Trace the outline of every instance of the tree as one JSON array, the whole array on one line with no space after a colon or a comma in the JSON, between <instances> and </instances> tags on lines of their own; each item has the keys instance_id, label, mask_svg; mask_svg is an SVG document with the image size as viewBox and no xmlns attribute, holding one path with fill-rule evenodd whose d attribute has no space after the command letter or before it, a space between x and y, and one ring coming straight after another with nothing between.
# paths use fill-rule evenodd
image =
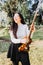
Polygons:
<instances>
[{"instance_id":1,"label":"tree","mask_svg":"<svg viewBox=\"0 0 43 65\"><path fill-rule=\"evenodd\" d=\"M31 19L32 19L34 14L33 13L36 9L39 1L37 0L8 0L10 1L6 0L8 1L4 1L4 4L3 9L7 12L9 17L12 18L15 12L19 12L22 13L22 14L24 18L26 23L29 24L31 23Z\"/></svg>"}]
</instances>

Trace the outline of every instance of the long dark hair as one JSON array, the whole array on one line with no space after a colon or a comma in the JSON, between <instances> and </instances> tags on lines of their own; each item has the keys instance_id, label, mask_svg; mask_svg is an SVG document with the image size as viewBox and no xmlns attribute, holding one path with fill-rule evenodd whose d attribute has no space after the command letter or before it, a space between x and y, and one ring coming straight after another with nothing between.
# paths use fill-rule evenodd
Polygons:
<instances>
[{"instance_id":1,"label":"long dark hair","mask_svg":"<svg viewBox=\"0 0 43 65\"><path fill-rule=\"evenodd\" d=\"M18 25L19 24L15 23L14 19L13 19L11 27L11 30L13 30L14 37L17 38L16 32L17 34ZM18 13L21 19L21 23L24 24L25 24L24 19L21 13Z\"/></svg>"}]
</instances>

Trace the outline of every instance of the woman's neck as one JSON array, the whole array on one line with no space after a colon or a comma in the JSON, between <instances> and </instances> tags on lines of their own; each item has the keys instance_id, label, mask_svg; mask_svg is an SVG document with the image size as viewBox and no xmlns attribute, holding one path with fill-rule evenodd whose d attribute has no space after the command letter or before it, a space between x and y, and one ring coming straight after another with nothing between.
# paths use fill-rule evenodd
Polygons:
<instances>
[{"instance_id":1,"label":"woman's neck","mask_svg":"<svg viewBox=\"0 0 43 65\"><path fill-rule=\"evenodd\" d=\"M18 24L17 22L18 26L22 24L20 21Z\"/></svg>"}]
</instances>

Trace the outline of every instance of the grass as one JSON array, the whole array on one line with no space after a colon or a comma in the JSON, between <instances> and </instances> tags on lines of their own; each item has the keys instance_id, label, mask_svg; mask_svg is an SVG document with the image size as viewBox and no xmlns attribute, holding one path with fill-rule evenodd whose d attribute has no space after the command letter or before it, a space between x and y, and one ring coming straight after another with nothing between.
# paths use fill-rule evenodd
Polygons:
<instances>
[{"instance_id":1,"label":"grass","mask_svg":"<svg viewBox=\"0 0 43 65\"><path fill-rule=\"evenodd\" d=\"M43 40L43 30L39 29L40 30L37 30L34 34L32 39L37 40Z\"/></svg>"},{"instance_id":2,"label":"grass","mask_svg":"<svg viewBox=\"0 0 43 65\"><path fill-rule=\"evenodd\" d=\"M10 44L11 43L7 42L0 41L0 53L6 52L8 49Z\"/></svg>"},{"instance_id":3,"label":"grass","mask_svg":"<svg viewBox=\"0 0 43 65\"><path fill-rule=\"evenodd\" d=\"M30 45L30 51L28 52L29 53L30 63L31 63L31 65L43 65L43 44L42 44L43 43L43 41L36 41L34 42ZM10 59L7 58L7 52L4 52L4 53L0 54L0 65L13 65ZM18 64L21 65L21 63ZM37 43L39 43L38 45ZM42 45L41 44L42 44Z\"/></svg>"}]
</instances>

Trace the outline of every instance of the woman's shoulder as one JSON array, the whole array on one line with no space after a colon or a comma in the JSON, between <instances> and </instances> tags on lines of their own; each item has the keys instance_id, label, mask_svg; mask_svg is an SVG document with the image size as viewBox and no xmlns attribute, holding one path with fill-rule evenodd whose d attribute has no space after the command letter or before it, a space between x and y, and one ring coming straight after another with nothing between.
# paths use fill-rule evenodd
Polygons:
<instances>
[{"instance_id":1,"label":"woman's shoulder","mask_svg":"<svg viewBox=\"0 0 43 65\"><path fill-rule=\"evenodd\" d=\"M28 28L28 25L26 24L23 25L25 26L23 27Z\"/></svg>"}]
</instances>

